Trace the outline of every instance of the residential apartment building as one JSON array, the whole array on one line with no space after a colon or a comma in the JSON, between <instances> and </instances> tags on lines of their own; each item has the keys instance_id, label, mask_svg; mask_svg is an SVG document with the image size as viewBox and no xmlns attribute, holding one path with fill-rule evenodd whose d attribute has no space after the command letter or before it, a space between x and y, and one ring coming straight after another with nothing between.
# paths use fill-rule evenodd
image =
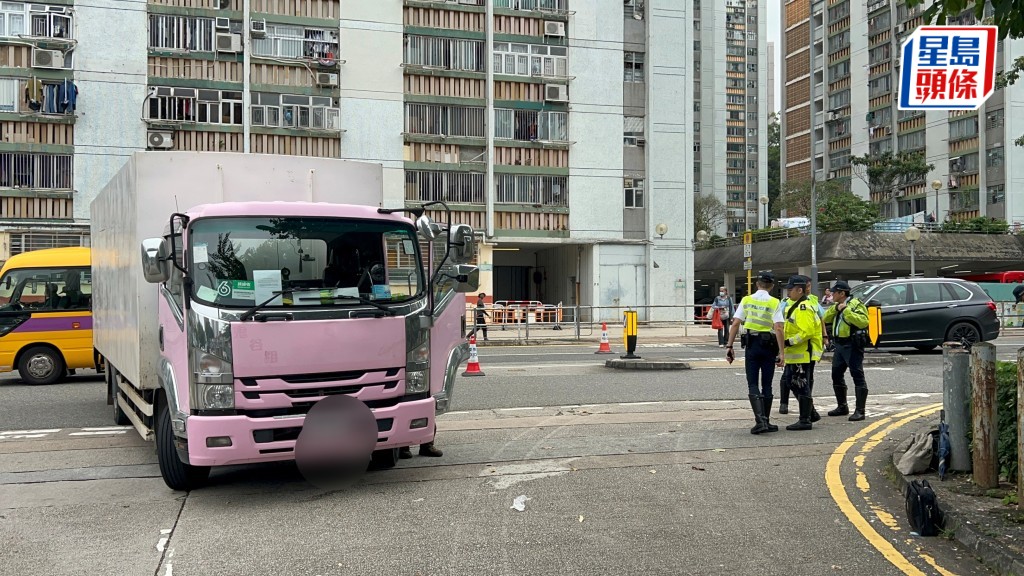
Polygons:
<instances>
[{"instance_id":1,"label":"residential apartment building","mask_svg":"<svg viewBox=\"0 0 1024 576\"><path fill-rule=\"evenodd\" d=\"M46 4L1 3L0 27L0 121L5 129L0 154L0 231L8 254L54 245L87 244L89 202L134 150L223 151L353 159L384 165L385 204L392 207L445 200L456 219L480 230L481 289L495 298L610 307L603 313L618 320L620 307L687 303L692 282L692 135L694 119L690 73L693 11L673 0L589 0L388 0L342 3L338 0L98 0L77 6L70 0L55 0ZM430 215L445 218L435 205Z\"/></svg>"},{"instance_id":2,"label":"residential apartment building","mask_svg":"<svg viewBox=\"0 0 1024 576\"><path fill-rule=\"evenodd\" d=\"M769 115L778 113L776 106L776 82L775 61L776 51L774 42L767 42L767 49L768 85L768 103L767 112Z\"/></svg>"},{"instance_id":3,"label":"residential apartment building","mask_svg":"<svg viewBox=\"0 0 1024 576\"><path fill-rule=\"evenodd\" d=\"M717 196L728 207L724 230L707 232L733 235L765 226L767 205L759 201L767 195L768 56L766 26L767 0L694 0L694 114L694 181L700 194Z\"/></svg>"},{"instance_id":4,"label":"residential apartment building","mask_svg":"<svg viewBox=\"0 0 1024 576\"><path fill-rule=\"evenodd\" d=\"M807 181L813 173L818 180L840 180L856 193L879 204L883 217L896 217L922 213L934 216L938 222L983 216L1004 219L1016 227L1024 223L1024 200L1006 192L1018 178L1006 168L1024 160L1024 152L1012 142L1024 132L1024 121L1005 112L1024 102L1024 87L1019 85L998 91L977 111L898 111L897 104L901 43L923 22L922 13L927 6L908 9L902 0L836 1L793 0L783 3L783 50L782 181ZM891 152L922 152L927 162L935 165L934 172L921 182L910 182L891 193L870 192L862 169L851 165L851 157ZM1005 41L998 44L997 71L1008 67L1024 52L1021 41ZM965 12L949 24L976 24L973 12ZM935 179L942 183L938 192L930 185Z\"/></svg>"}]
</instances>

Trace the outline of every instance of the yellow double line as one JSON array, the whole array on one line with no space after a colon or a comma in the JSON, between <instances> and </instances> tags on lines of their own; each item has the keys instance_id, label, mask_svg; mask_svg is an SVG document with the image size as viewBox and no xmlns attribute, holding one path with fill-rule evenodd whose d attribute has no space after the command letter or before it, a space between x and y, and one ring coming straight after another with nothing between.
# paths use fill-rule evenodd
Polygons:
<instances>
[{"instance_id":1,"label":"yellow double line","mask_svg":"<svg viewBox=\"0 0 1024 576\"><path fill-rule=\"evenodd\" d=\"M871 436L859 452L865 454L873 449L891 432L917 419L934 414L943 408L941 404L934 404L904 412L882 419L866 427L840 444L830 457L826 467L825 480L833 499L847 518L869 542L875 548L891 563L906 574L912 576L925 576L925 573L918 569L885 538L877 532L851 502L840 475L840 467L848 451L858 442L888 423L887 427ZM948 575L952 574L938 566L931 557L922 554L921 558L942 574Z\"/></svg>"}]
</instances>

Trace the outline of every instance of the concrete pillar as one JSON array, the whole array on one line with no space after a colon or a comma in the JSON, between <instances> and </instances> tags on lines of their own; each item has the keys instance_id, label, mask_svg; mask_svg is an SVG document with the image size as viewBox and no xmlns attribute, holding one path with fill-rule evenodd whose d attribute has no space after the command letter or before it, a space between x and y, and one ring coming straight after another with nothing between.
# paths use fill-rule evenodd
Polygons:
<instances>
[{"instance_id":1,"label":"concrete pillar","mask_svg":"<svg viewBox=\"0 0 1024 576\"><path fill-rule=\"evenodd\" d=\"M478 255L477 259L480 271L480 279L479 292L484 292L489 296L488 300L493 302L493 246L484 244L479 241L477 245ZM469 296L466 301L470 301Z\"/></svg>"},{"instance_id":2,"label":"concrete pillar","mask_svg":"<svg viewBox=\"0 0 1024 576\"><path fill-rule=\"evenodd\" d=\"M928 266L926 267L918 267L917 272L924 277L928 277L930 278L938 276L938 268L933 266Z\"/></svg>"},{"instance_id":3,"label":"concrete pillar","mask_svg":"<svg viewBox=\"0 0 1024 576\"><path fill-rule=\"evenodd\" d=\"M723 284L729 291L730 295L734 296L737 294L736 277L736 273L724 273Z\"/></svg>"}]
</instances>

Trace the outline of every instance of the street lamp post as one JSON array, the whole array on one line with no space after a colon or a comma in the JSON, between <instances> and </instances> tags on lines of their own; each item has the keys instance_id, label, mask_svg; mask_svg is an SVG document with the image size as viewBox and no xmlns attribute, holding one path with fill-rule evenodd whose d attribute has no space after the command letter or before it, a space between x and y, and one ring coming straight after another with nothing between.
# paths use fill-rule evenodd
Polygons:
<instances>
[{"instance_id":1,"label":"street lamp post","mask_svg":"<svg viewBox=\"0 0 1024 576\"><path fill-rule=\"evenodd\" d=\"M934 212L935 222L938 223L939 205L939 191L943 183L938 179L936 179L931 182L931 186L935 192L936 203Z\"/></svg>"},{"instance_id":2,"label":"street lamp post","mask_svg":"<svg viewBox=\"0 0 1024 576\"><path fill-rule=\"evenodd\" d=\"M761 224L761 228L768 228L768 210L769 198L766 196L761 196L759 200L760 204L762 205L763 221Z\"/></svg>"},{"instance_id":3,"label":"street lamp post","mask_svg":"<svg viewBox=\"0 0 1024 576\"><path fill-rule=\"evenodd\" d=\"M921 233L920 229L912 225L905 230L904 235L905 239L910 242L910 263L911 277L916 276L915 253L915 243L921 238Z\"/></svg>"}]
</instances>

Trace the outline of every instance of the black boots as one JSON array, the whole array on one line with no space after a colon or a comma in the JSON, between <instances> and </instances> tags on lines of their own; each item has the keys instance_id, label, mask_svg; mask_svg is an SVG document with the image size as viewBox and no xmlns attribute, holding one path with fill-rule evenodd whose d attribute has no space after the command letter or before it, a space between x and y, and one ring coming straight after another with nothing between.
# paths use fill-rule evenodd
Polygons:
<instances>
[{"instance_id":1,"label":"black boots","mask_svg":"<svg viewBox=\"0 0 1024 576\"><path fill-rule=\"evenodd\" d=\"M770 431L766 423L766 418L764 412L764 407L761 395L756 395L748 394L748 396L755 419L756 425L749 430L751 434L759 434Z\"/></svg>"},{"instance_id":2,"label":"black boots","mask_svg":"<svg viewBox=\"0 0 1024 576\"><path fill-rule=\"evenodd\" d=\"M811 417L813 409L812 400L810 396L797 396L800 412L799 421L786 427L788 431L811 430L812 428Z\"/></svg>"},{"instance_id":3,"label":"black boots","mask_svg":"<svg viewBox=\"0 0 1024 576\"><path fill-rule=\"evenodd\" d=\"M775 432L779 430L778 425L771 424L770 420L770 416L773 400L773 396L762 396L762 400L764 420L768 432Z\"/></svg>"},{"instance_id":4,"label":"black boots","mask_svg":"<svg viewBox=\"0 0 1024 576\"><path fill-rule=\"evenodd\" d=\"M848 421L860 421L865 419L865 409L868 390L866 387L855 387L856 405L854 413L848 417Z\"/></svg>"},{"instance_id":5,"label":"black boots","mask_svg":"<svg viewBox=\"0 0 1024 576\"><path fill-rule=\"evenodd\" d=\"M836 398L838 404L837 408L828 412L828 416L845 416L849 414L849 410L847 402L847 386L843 385L835 385L833 386Z\"/></svg>"},{"instance_id":6,"label":"black boots","mask_svg":"<svg viewBox=\"0 0 1024 576\"><path fill-rule=\"evenodd\" d=\"M439 449L435 447L433 442L420 445L419 456L439 457L443 455L443 452ZM399 458L404 459L412 458L411 447L403 447L399 449Z\"/></svg>"}]
</instances>

